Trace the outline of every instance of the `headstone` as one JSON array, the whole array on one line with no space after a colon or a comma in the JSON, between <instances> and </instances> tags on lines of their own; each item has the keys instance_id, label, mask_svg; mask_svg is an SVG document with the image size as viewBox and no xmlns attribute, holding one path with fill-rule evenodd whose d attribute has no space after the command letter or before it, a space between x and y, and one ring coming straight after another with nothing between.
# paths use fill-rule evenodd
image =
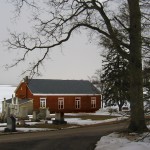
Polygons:
<instances>
[{"instance_id":1,"label":"headstone","mask_svg":"<svg viewBox=\"0 0 150 150\"><path fill-rule=\"evenodd\" d=\"M4 122L7 122L7 119L10 115L10 107L7 105L5 109L4 118Z\"/></svg>"},{"instance_id":2,"label":"headstone","mask_svg":"<svg viewBox=\"0 0 150 150\"><path fill-rule=\"evenodd\" d=\"M64 113L56 113L55 116L55 120L52 121L53 124L67 124L67 121L64 120Z\"/></svg>"},{"instance_id":3,"label":"headstone","mask_svg":"<svg viewBox=\"0 0 150 150\"><path fill-rule=\"evenodd\" d=\"M56 113L55 116L55 120L64 121L64 113Z\"/></svg>"},{"instance_id":4,"label":"headstone","mask_svg":"<svg viewBox=\"0 0 150 150\"><path fill-rule=\"evenodd\" d=\"M13 132L17 131L16 130L16 119L12 116L11 116L7 118L7 127L8 131Z\"/></svg>"},{"instance_id":5,"label":"headstone","mask_svg":"<svg viewBox=\"0 0 150 150\"><path fill-rule=\"evenodd\" d=\"M33 120L36 121L37 119L37 112L35 111L33 111Z\"/></svg>"},{"instance_id":6,"label":"headstone","mask_svg":"<svg viewBox=\"0 0 150 150\"><path fill-rule=\"evenodd\" d=\"M46 110L46 118L48 118L49 120L50 116L50 112L48 108Z\"/></svg>"}]
</instances>

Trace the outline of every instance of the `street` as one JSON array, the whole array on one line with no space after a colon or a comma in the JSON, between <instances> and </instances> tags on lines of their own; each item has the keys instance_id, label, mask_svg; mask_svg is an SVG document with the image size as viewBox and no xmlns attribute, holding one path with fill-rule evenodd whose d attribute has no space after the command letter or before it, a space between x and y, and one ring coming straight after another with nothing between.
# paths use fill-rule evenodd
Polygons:
<instances>
[{"instance_id":1,"label":"street","mask_svg":"<svg viewBox=\"0 0 150 150\"><path fill-rule=\"evenodd\" d=\"M112 132L121 130L126 128L127 127L127 123L117 123L119 124L105 125L97 125L95 126L78 128L61 130L52 131L40 132L15 134L1 135L0 138L0 149L7 150L56 150L93 150L95 147L96 142L100 139L100 137Z\"/></svg>"}]
</instances>

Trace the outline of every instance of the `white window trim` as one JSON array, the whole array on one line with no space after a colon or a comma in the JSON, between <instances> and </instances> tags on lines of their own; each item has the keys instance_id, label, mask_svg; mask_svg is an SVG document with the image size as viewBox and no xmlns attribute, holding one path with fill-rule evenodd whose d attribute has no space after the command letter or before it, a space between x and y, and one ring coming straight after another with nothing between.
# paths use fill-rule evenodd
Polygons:
<instances>
[{"instance_id":1,"label":"white window trim","mask_svg":"<svg viewBox=\"0 0 150 150\"><path fill-rule=\"evenodd\" d=\"M75 109L81 109L81 97L75 97ZM76 108L76 106L77 106L77 107Z\"/></svg>"},{"instance_id":2,"label":"white window trim","mask_svg":"<svg viewBox=\"0 0 150 150\"><path fill-rule=\"evenodd\" d=\"M40 109L41 108L46 108L46 98L40 98ZM42 100L43 101L44 101L45 105L44 107L43 106L43 102L42 103L42 104L41 106L41 102Z\"/></svg>"},{"instance_id":3,"label":"white window trim","mask_svg":"<svg viewBox=\"0 0 150 150\"><path fill-rule=\"evenodd\" d=\"M58 98L58 109L60 110L64 109L64 98L62 97L60 98ZM63 107L62 108L60 107L62 104Z\"/></svg>"},{"instance_id":4,"label":"white window trim","mask_svg":"<svg viewBox=\"0 0 150 150\"><path fill-rule=\"evenodd\" d=\"M96 108L96 97L91 97L91 108Z\"/></svg>"}]
</instances>

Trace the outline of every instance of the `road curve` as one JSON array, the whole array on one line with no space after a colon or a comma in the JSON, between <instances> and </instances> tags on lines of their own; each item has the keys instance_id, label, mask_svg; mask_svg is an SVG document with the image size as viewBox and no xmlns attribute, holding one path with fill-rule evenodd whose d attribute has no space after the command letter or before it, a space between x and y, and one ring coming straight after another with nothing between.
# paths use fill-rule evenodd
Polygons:
<instances>
[{"instance_id":1,"label":"road curve","mask_svg":"<svg viewBox=\"0 0 150 150\"><path fill-rule=\"evenodd\" d=\"M0 150L93 150L97 141L103 136L107 134L112 132L121 130L126 128L127 127L127 123L117 123L119 124L105 125L99 125L88 127L77 128L71 129L61 130L51 131L31 133L15 134L1 135L0 138Z\"/></svg>"}]
</instances>

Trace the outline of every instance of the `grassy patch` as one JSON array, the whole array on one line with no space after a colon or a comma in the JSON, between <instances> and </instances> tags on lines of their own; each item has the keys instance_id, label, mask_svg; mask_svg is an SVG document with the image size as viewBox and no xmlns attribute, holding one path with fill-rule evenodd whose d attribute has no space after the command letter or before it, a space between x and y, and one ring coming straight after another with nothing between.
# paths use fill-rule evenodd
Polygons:
<instances>
[{"instance_id":1,"label":"grassy patch","mask_svg":"<svg viewBox=\"0 0 150 150\"><path fill-rule=\"evenodd\" d=\"M112 116L102 115L82 115L76 116L66 115L65 118L79 118L83 120L91 119L92 120L104 120L108 119L117 118L116 116Z\"/></svg>"},{"instance_id":2,"label":"grassy patch","mask_svg":"<svg viewBox=\"0 0 150 150\"><path fill-rule=\"evenodd\" d=\"M17 127L21 127L32 128L43 128L56 129L62 129L63 127L63 129L75 126L78 127L80 127L80 125L70 124L54 125L55 124L43 124L45 123L41 124L30 125L20 126L22 125L17 125Z\"/></svg>"}]
</instances>

